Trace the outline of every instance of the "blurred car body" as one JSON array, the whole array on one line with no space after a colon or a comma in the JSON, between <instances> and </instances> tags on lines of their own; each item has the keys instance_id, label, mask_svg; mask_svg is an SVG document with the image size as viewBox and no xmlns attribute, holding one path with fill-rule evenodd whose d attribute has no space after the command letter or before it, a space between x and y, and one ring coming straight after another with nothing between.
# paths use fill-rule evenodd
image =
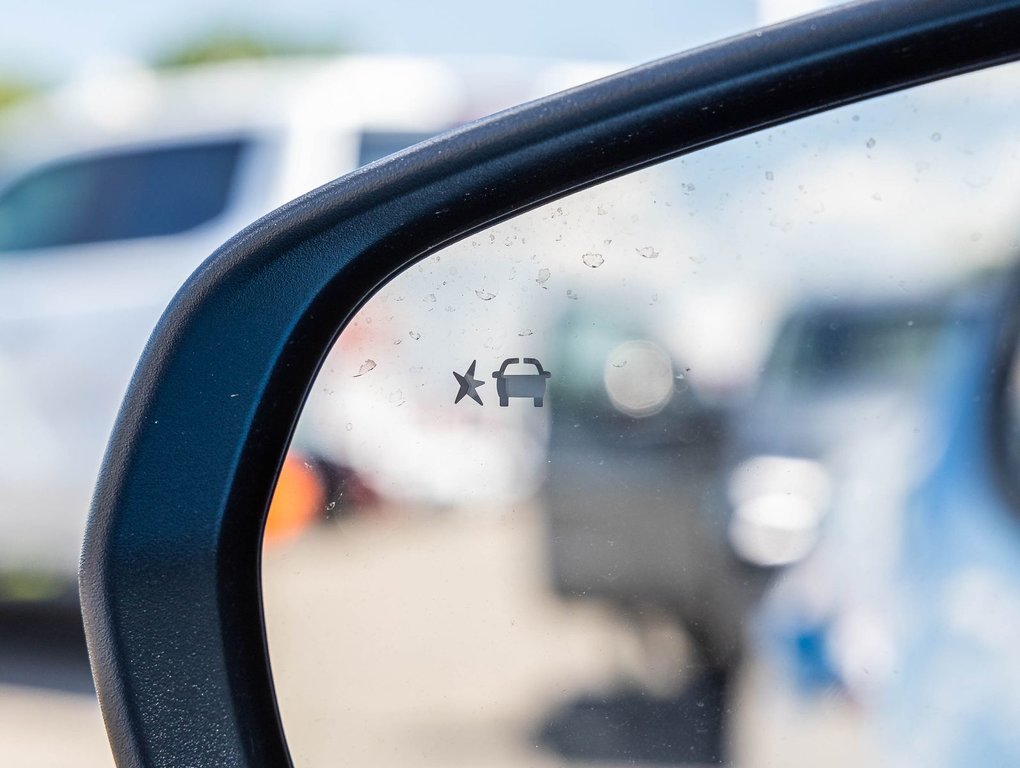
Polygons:
<instances>
[{"instance_id":1,"label":"blurred car body","mask_svg":"<svg viewBox=\"0 0 1020 768\"><path fill-rule=\"evenodd\" d=\"M949 305L945 296L806 301L792 308L781 325L752 396L732 412L726 486L732 512L728 524L728 538L736 554L753 566L770 567L789 565L805 557L816 542L834 494L834 465L842 449L878 429L889 432L918 429L923 411L924 379L930 375L934 353L948 322L965 322L974 310Z\"/></svg>"},{"instance_id":2,"label":"blurred car body","mask_svg":"<svg viewBox=\"0 0 1020 768\"><path fill-rule=\"evenodd\" d=\"M703 662L725 668L733 666L741 651L741 621L747 583L739 563L726 550L717 480L725 443L725 410L704 400L686 380L683 364L666 351L665 329L644 327L632 317L596 325L579 313L564 320L561 373L549 383L554 404L551 417L547 473L544 489L549 565L553 586L562 596L601 598L638 617L649 609L668 612L693 639Z\"/></svg>"},{"instance_id":3,"label":"blurred car body","mask_svg":"<svg viewBox=\"0 0 1020 768\"><path fill-rule=\"evenodd\" d=\"M8 114L0 127L0 280L0 405L4 426L0 455L0 597L46 597L73 590L79 547L94 479L123 392L150 330L177 288L208 254L244 225L299 194L450 127L508 105L590 79L602 70L571 64L492 60L449 61L371 57L234 63L163 73L140 69L75 82Z\"/></svg>"},{"instance_id":4,"label":"blurred car body","mask_svg":"<svg viewBox=\"0 0 1020 768\"><path fill-rule=\"evenodd\" d=\"M556 407L552 412L548 472L545 484L550 565L554 586L563 595L601 597L634 612L654 606L668 610L694 639L705 658L726 668L742 656L748 617L777 570L806 558L819 540L833 499L845 497L842 474L858 445L879 426L886 446L919 439L925 415L924 384L947 328L968 327L980 310L977 301L954 302L940 296L802 301L793 305L780 323L761 374L749 397L712 402L687 383L682 362L667 354L664 333L620 322L619 336L592 338L583 318L567 320L573 362L560 379L574 382L573 391L551 384ZM654 388L656 360L667 370L661 397L646 396ZM893 483L911 474L902 462ZM591 385L580 392L578 381Z\"/></svg>"},{"instance_id":5,"label":"blurred car body","mask_svg":"<svg viewBox=\"0 0 1020 768\"><path fill-rule=\"evenodd\" d=\"M838 491L814 551L787 570L764 600L757 627L760 646L801 698L838 691L858 702L873 733L895 765L965 766L991 755L999 765L1020 758L1013 726L1020 702L1016 693L1020 663L1012 641L1005 641L1020 614L1020 571L1016 567L1020 541L1015 510L1006 504L1000 483L1007 482L995 454L1012 446L991 444L975 411L990 399L988 373L995 360L1002 317L1015 309L1003 302L1010 292L981 290L943 303L927 345L926 360L912 386L914 413L910 419L885 419L881 429L861 429L848 438L830 461ZM1003 425L1007 441L1016 424L1008 402Z\"/></svg>"}]
</instances>

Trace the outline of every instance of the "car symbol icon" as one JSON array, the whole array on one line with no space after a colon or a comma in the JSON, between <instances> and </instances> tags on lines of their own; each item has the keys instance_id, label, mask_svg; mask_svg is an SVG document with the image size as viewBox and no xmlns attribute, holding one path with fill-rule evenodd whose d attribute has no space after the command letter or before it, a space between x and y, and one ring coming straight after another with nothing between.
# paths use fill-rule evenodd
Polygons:
<instances>
[{"instance_id":1,"label":"car symbol icon","mask_svg":"<svg viewBox=\"0 0 1020 768\"><path fill-rule=\"evenodd\" d=\"M544 370L540 362L533 358L506 358L498 371L494 371L492 375L497 381L497 391L500 407L508 407L510 398L531 398L535 407L543 407L546 382L551 376L550 372ZM537 373L517 374L506 374L508 366L522 363L526 365L532 365Z\"/></svg>"}]
</instances>

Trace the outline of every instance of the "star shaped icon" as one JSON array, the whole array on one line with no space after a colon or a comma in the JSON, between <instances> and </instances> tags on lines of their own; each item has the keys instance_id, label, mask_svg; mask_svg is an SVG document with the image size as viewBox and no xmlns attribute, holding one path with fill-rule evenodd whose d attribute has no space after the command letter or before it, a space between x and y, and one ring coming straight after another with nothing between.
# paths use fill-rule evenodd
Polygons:
<instances>
[{"instance_id":1,"label":"star shaped icon","mask_svg":"<svg viewBox=\"0 0 1020 768\"><path fill-rule=\"evenodd\" d=\"M466 395L480 405L484 405L477 391L478 387L483 385L485 382L474 378L475 374L476 362L474 359L464 375L454 372L453 373L459 384L459 389L454 404L459 403Z\"/></svg>"}]
</instances>

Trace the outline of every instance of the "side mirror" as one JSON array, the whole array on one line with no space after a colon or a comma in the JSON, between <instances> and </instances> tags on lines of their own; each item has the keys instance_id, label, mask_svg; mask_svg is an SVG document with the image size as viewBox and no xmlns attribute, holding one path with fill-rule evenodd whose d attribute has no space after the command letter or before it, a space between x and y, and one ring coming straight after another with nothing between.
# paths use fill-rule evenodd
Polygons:
<instances>
[{"instance_id":1,"label":"side mirror","mask_svg":"<svg viewBox=\"0 0 1020 768\"><path fill-rule=\"evenodd\" d=\"M81 595L98 694L119 765L288 765L290 760L277 709L266 644L259 568L263 530L272 494L302 406L332 344L360 309L396 275L450 244L560 197L660 162L797 118L1020 57L1020 3L946 1L923 4L869 2L849 6L666 59L489 118L395 155L304 196L241 232L210 258L179 292L150 341L120 414L99 480L82 558ZM540 408L561 378L524 350L517 356L455 369L466 398L487 378L498 406ZM617 394L643 413L659 407L640 381L622 383ZM645 354L647 371L662 367L657 356Z\"/></svg>"}]
</instances>

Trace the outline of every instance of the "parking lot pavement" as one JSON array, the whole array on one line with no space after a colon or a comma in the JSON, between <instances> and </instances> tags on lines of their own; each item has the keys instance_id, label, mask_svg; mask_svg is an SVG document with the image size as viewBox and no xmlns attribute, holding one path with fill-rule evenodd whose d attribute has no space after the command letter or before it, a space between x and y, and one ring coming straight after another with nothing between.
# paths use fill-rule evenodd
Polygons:
<instances>
[{"instance_id":1,"label":"parking lot pavement","mask_svg":"<svg viewBox=\"0 0 1020 768\"><path fill-rule=\"evenodd\" d=\"M13 606L0 606L0 764L28 768L52 768L56 766L75 766L79 768L110 768L113 764L94 693L81 628L76 615L66 607L35 609Z\"/></svg>"},{"instance_id":2,"label":"parking lot pavement","mask_svg":"<svg viewBox=\"0 0 1020 768\"><path fill-rule=\"evenodd\" d=\"M269 638L283 717L299 765L334 765L339 754L356 765L556 765L559 761L538 739L543 715L577 691L608 689L633 650L627 628L601 607L580 602L566 607L548 594L544 581L539 532L534 511L525 509L460 514L362 517L328 528L266 559L264 584Z\"/></svg>"},{"instance_id":3,"label":"parking lot pavement","mask_svg":"<svg viewBox=\"0 0 1020 768\"><path fill-rule=\"evenodd\" d=\"M700 694L696 668L687 669L681 642L649 656L648 639L607 607L586 600L566 603L549 594L544 576L542 526L534 508L486 512L363 516L322 527L267 554L264 582L269 638L282 713L296 765L311 768L346 762L374 767L543 766L686 765L684 740L710 729L712 693ZM30 631L23 622L0 622L0 753L4 766L112 766L80 639L64 624L43 623ZM779 694L774 676L755 661L741 678L735 705L732 753L741 768L876 765L862 745L855 711L834 699L812 708ZM674 691L642 692L641 682L672 677L695 681Z\"/></svg>"}]
</instances>

